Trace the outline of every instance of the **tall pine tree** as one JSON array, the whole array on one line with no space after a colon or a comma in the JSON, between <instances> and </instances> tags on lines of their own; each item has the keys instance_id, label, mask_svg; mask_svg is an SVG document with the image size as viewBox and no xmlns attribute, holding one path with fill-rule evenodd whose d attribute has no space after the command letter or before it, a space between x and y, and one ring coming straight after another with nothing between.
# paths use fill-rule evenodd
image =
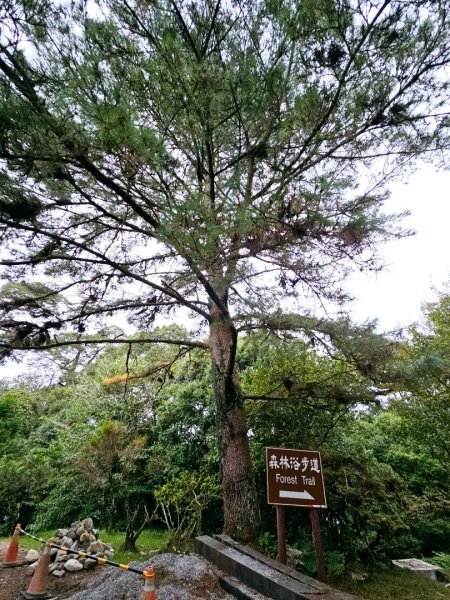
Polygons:
<instances>
[{"instance_id":1,"label":"tall pine tree","mask_svg":"<svg viewBox=\"0 0 450 600\"><path fill-rule=\"evenodd\" d=\"M211 353L218 436L222 455L226 533L245 540L257 532L258 518L241 390L235 367L237 335L254 328L286 330L317 326L317 322L284 314L304 310L306 295L339 302L345 297L340 285L349 268L377 268L373 252L378 241L400 234L393 219L380 213L388 181L423 153L439 156L448 144L447 84L444 71L450 60L449 0L360 0L258 0L250 1L121 0L54 2L47 0L6 0L1 10L0 59L0 219L4 276L19 284L1 300L4 353L68 343L63 332L76 330L76 343L88 342L87 333L101 332L103 318L114 313L126 314L151 336L154 318L182 307L199 326L197 338L167 341L206 348Z\"/></svg>"}]
</instances>

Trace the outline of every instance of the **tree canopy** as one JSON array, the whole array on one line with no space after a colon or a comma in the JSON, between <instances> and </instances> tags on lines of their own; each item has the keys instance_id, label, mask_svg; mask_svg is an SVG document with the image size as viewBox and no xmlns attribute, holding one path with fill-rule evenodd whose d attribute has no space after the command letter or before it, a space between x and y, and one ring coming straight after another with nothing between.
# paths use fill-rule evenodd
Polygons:
<instances>
[{"instance_id":1,"label":"tree canopy","mask_svg":"<svg viewBox=\"0 0 450 600\"><path fill-rule=\"evenodd\" d=\"M234 367L238 334L253 329L324 331L321 321L285 313L305 313L305 297L342 301L346 295L340 284L350 268L378 268L375 252L378 241L401 235L395 220L381 211L388 181L422 155L438 157L448 148L448 83L443 75L450 60L449 0L372 1L330 0L228 2L165 0L150 3L130 0L62 4L44 0L7 0L0 9L0 220L5 286L1 303L2 351L5 356L23 350L102 341L138 343L104 331L107 316L126 313L151 342L154 319L182 307L196 324L192 338L166 340L183 348L199 346L211 352L216 414L222 461L226 532L244 538L254 536L258 521L241 392Z\"/></svg>"}]
</instances>

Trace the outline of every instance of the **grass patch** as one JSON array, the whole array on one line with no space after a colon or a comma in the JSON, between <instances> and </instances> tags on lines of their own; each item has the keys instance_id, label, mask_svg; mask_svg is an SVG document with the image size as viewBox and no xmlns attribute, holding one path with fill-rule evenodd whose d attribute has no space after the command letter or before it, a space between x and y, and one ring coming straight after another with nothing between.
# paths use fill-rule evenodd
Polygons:
<instances>
[{"instance_id":1,"label":"grass patch","mask_svg":"<svg viewBox=\"0 0 450 600\"><path fill-rule=\"evenodd\" d=\"M339 590L354 594L364 600L450 600L450 589L445 587L443 583L435 582L415 573L411 571L398 569L385 570L372 574L368 580L364 582L357 582L353 581L349 578L343 577L333 580L331 584Z\"/></svg>"},{"instance_id":2,"label":"grass patch","mask_svg":"<svg viewBox=\"0 0 450 600\"><path fill-rule=\"evenodd\" d=\"M166 530L154 529L150 529L142 532L136 544L138 551L137 553L133 553L121 551L120 547L123 543L125 539L125 532L114 532L109 534L100 532L100 539L104 542L110 544L114 549L114 561L126 564L133 561L145 562L149 556L154 554L154 552L164 550L168 542L168 533Z\"/></svg>"},{"instance_id":3,"label":"grass patch","mask_svg":"<svg viewBox=\"0 0 450 600\"><path fill-rule=\"evenodd\" d=\"M32 548L38 550L42 550L42 543L35 540L21 533L19 542L19 546L23 548ZM48 531L42 531L35 533L36 537L43 538L41 539L46 540L54 536L56 530L53 529ZM0 537L0 542L10 543L11 537Z\"/></svg>"}]
</instances>

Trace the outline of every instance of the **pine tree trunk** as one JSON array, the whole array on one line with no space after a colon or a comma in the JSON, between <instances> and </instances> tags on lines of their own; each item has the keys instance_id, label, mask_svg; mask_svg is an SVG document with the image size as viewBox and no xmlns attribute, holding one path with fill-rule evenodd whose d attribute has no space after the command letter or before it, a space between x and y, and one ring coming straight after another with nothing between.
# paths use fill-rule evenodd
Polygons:
<instances>
[{"instance_id":1,"label":"pine tree trunk","mask_svg":"<svg viewBox=\"0 0 450 600\"><path fill-rule=\"evenodd\" d=\"M224 533L237 540L248 541L256 539L259 532L260 516L253 473L251 464L245 413L243 409L243 399L234 369L237 339L237 335L231 320L227 319L211 310L213 319L210 325L210 339L212 359L214 392L218 437L222 466L222 482L224 498Z\"/></svg>"}]
</instances>

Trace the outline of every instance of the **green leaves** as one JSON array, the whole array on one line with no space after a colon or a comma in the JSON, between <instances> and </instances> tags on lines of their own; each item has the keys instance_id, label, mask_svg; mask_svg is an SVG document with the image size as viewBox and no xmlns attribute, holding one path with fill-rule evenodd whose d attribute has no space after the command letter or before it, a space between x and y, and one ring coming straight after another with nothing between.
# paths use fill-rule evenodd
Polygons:
<instances>
[{"instance_id":1,"label":"green leaves","mask_svg":"<svg viewBox=\"0 0 450 600\"><path fill-rule=\"evenodd\" d=\"M177 551L183 551L193 536L201 534L201 524L202 514L209 504L220 497L220 487L217 476L208 474L204 472L197 473L182 471L166 483L153 491L161 514L161 518L169 530L169 547Z\"/></svg>"},{"instance_id":2,"label":"green leaves","mask_svg":"<svg viewBox=\"0 0 450 600\"><path fill-rule=\"evenodd\" d=\"M165 306L186 305L204 320L204 307L216 286L227 289L230 299L249 315L266 292L263 274L276 269L269 293L278 294L277 282L289 278L296 283L282 290L294 302L310 287L330 298L350 261L360 268L377 268L372 256L375 241L399 234L390 218L380 218L377 211L384 198L385 167L381 168L378 194L363 189L362 179L356 186L354 173L369 169L376 178L378 154L388 157L393 168L396 158L442 146L444 133L429 116L446 96L439 70L449 59L443 31L446 15L413 3L384 4L375 13L364 3L353 8L334 1L290 3L257 2L250 5L169 4L128 5L110 0L104 12L87 12L79 1L65 8L14 2L17 28L9 33L11 48L2 48L1 96L2 156L5 161L4 196L0 196L4 227L15 223L23 244L22 260L30 265L55 261L77 281L86 275L105 288L123 275L150 290L160 284L154 274L164 270L174 274L159 301ZM64 238L65 257L38 254L49 242ZM20 49L24 37L35 43L37 60ZM76 291L86 300L93 294L84 283ZM101 301L114 308L111 296L103 292ZM40 249L34 244L36 234L44 238ZM142 257L132 250L139 246L146 247ZM14 233L4 231L14 245Z\"/></svg>"}]
</instances>

